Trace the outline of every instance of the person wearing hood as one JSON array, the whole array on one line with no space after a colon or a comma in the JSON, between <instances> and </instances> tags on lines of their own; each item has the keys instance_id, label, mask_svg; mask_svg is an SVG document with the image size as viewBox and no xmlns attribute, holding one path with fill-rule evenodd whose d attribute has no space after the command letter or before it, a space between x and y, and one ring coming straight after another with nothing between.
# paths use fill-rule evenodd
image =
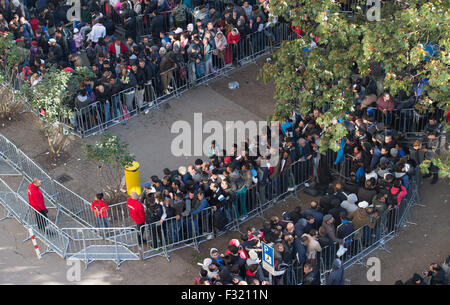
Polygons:
<instances>
[{"instance_id":1,"label":"person wearing hood","mask_svg":"<svg viewBox=\"0 0 450 305\"><path fill-rule=\"evenodd\" d=\"M239 42L241 37L239 32L237 28L233 28L228 34L227 38L227 42L232 48L232 58L234 62L236 62L240 59L239 56L240 52L238 42Z\"/></svg>"},{"instance_id":2,"label":"person wearing hood","mask_svg":"<svg viewBox=\"0 0 450 305\"><path fill-rule=\"evenodd\" d=\"M196 263L200 266L201 266L203 270L207 271L207 276L206 276L209 280L214 279L218 277L219 271L218 266L214 264L211 258L205 258L202 263Z\"/></svg>"},{"instance_id":3,"label":"person wearing hood","mask_svg":"<svg viewBox=\"0 0 450 305\"><path fill-rule=\"evenodd\" d=\"M355 211L359 207L355 204L357 203L358 199L356 194L350 194L347 196L347 200L344 200L340 205L342 208L346 210L348 214L349 214Z\"/></svg>"},{"instance_id":4,"label":"person wearing hood","mask_svg":"<svg viewBox=\"0 0 450 305\"><path fill-rule=\"evenodd\" d=\"M400 162L396 164L394 170L394 175L396 179L400 179L402 182L402 184L407 190L409 186L409 177L407 174L409 165L401 162Z\"/></svg>"},{"instance_id":5,"label":"person wearing hood","mask_svg":"<svg viewBox=\"0 0 450 305\"><path fill-rule=\"evenodd\" d=\"M344 269L342 265L342 263L340 259L336 258L333 262L332 266L332 270L331 270L326 279L326 285L344 285Z\"/></svg>"},{"instance_id":6,"label":"person wearing hood","mask_svg":"<svg viewBox=\"0 0 450 305\"><path fill-rule=\"evenodd\" d=\"M214 38L216 49L214 54L219 57L220 61L224 63L222 64L225 64L225 51L228 45L227 40L224 35L222 31L221 32L219 29Z\"/></svg>"}]
</instances>

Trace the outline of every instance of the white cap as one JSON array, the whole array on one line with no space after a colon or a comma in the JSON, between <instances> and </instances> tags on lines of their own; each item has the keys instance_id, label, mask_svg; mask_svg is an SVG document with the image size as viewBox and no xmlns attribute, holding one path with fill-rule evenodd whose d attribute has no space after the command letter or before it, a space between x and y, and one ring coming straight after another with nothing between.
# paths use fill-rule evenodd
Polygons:
<instances>
[{"instance_id":1,"label":"white cap","mask_svg":"<svg viewBox=\"0 0 450 305\"><path fill-rule=\"evenodd\" d=\"M74 31L74 33L78 33L79 32L78 28L75 28Z\"/></svg>"},{"instance_id":2,"label":"white cap","mask_svg":"<svg viewBox=\"0 0 450 305\"><path fill-rule=\"evenodd\" d=\"M177 34L183 33L183 28L182 30L179 26L175 31L174 33Z\"/></svg>"},{"instance_id":3,"label":"white cap","mask_svg":"<svg viewBox=\"0 0 450 305\"><path fill-rule=\"evenodd\" d=\"M367 201L362 201L358 203L358 207L361 208L367 208L369 205Z\"/></svg>"},{"instance_id":4,"label":"white cap","mask_svg":"<svg viewBox=\"0 0 450 305\"><path fill-rule=\"evenodd\" d=\"M56 40L54 38L50 38L48 42L51 43L56 43Z\"/></svg>"}]
</instances>

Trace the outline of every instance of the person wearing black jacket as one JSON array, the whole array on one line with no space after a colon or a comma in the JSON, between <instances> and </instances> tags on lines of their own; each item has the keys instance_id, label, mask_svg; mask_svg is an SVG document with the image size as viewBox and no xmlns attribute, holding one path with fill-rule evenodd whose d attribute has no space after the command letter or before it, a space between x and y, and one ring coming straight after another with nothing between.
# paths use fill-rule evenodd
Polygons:
<instances>
[{"instance_id":1,"label":"person wearing black jacket","mask_svg":"<svg viewBox=\"0 0 450 305\"><path fill-rule=\"evenodd\" d=\"M99 103L98 106L101 112L103 113L102 118L104 120L103 123L108 123L111 119L111 102L110 104L111 95L110 88L105 86L101 84L95 88L95 93L96 101Z\"/></svg>"},{"instance_id":2,"label":"person wearing black jacket","mask_svg":"<svg viewBox=\"0 0 450 305\"><path fill-rule=\"evenodd\" d=\"M146 216L146 221L150 226L152 238L152 244L153 248L157 248L159 245L158 240L161 241L161 228L158 224L164 214L164 210L162 205L159 203L163 200L161 193L156 193L154 197L155 197L155 201L151 202L147 209Z\"/></svg>"},{"instance_id":3,"label":"person wearing black jacket","mask_svg":"<svg viewBox=\"0 0 450 305\"><path fill-rule=\"evenodd\" d=\"M155 9L152 13L153 19L152 17L151 24L151 31L153 39L153 40L155 44L159 42L159 36L161 32L166 32L165 30L164 17L156 12L156 10Z\"/></svg>"},{"instance_id":4,"label":"person wearing black jacket","mask_svg":"<svg viewBox=\"0 0 450 305\"><path fill-rule=\"evenodd\" d=\"M146 71L137 64L133 64L132 69L133 73L135 76L137 84L136 85L136 95L137 105L138 109L141 109L143 105L144 99L145 85L147 82L147 75Z\"/></svg>"}]
</instances>

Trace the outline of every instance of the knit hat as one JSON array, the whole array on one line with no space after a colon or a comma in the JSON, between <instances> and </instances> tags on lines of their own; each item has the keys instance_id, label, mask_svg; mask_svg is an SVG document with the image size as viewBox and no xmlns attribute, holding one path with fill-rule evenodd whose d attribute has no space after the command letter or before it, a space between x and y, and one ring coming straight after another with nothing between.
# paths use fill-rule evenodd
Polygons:
<instances>
[{"instance_id":1,"label":"knit hat","mask_svg":"<svg viewBox=\"0 0 450 305\"><path fill-rule=\"evenodd\" d=\"M210 256L212 256L213 252L218 252L217 248L211 248L210 251Z\"/></svg>"},{"instance_id":2,"label":"knit hat","mask_svg":"<svg viewBox=\"0 0 450 305\"><path fill-rule=\"evenodd\" d=\"M391 148L390 153L392 157L397 157L398 154L398 150L395 148Z\"/></svg>"},{"instance_id":3,"label":"knit hat","mask_svg":"<svg viewBox=\"0 0 450 305\"><path fill-rule=\"evenodd\" d=\"M361 208L365 209L365 207L366 209L369 205L367 201L362 201L358 203L358 207Z\"/></svg>"},{"instance_id":4,"label":"knit hat","mask_svg":"<svg viewBox=\"0 0 450 305\"><path fill-rule=\"evenodd\" d=\"M224 161L226 164L230 164L232 161L231 157L227 156L229 157L225 157L224 160Z\"/></svg>"},{"instance_id":5,"label":"knit hat","mask_svg":"<svg viewBox=\"0 0 450 305\"><path fill-rule=\"evenodd\" d=\"M57 42L56 41L54 38L50 38L48 42L49 44L53 44Z\"/></svg>"},{"instance_id":6,"label":"knit hat","mask_svg":"<svg viewBox=\"0 0 450 305\"><path fill-rule=\"evenodd\" d=\"M183 28L182 30L179 26L175 31L175 34L179 34L183 33Z\"/></svg>"},{"instance_id":7,"label":"knit hat","mask_svg":"<svg viewBox=\"0 0 450 305\"><path fill-rule=\"evenodd\" d=\"M240 245L239 240L237 239L232 239L231 241L230 239L229 245L233 245L237 247L241 246Z\"/></svg>"},{"instance_id":8,"label":"knit hat","mask_svg":"<svg viewBox=\"0 0 450 305\"><path fill-rule=\"evenodd\" d=\"M327 222L332 218L334 217L330 214L326 214L323 218L323 222L326 223Z\"/></svg>"}]
</instances>

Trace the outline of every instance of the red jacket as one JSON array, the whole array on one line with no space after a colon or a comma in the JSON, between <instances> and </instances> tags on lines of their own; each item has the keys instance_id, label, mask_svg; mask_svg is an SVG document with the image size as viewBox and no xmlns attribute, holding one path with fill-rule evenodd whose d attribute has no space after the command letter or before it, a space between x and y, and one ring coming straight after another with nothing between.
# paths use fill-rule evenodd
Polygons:
<instances>
[{"instance_id":1,"label":"red jacket","mask_svg":"<svg viewBox=\"0 0 450 305\"><path fill-rule=\"evenodd\" d=\"M382 94L377 100L376 102L377 106L377 109L380 111L387 110L391 112L392 111L395 109L395 103L392 97L390 97L388 101L384 101L383 96Z\"/></svg>"},{"instance_id":2,"label":"red jacket","mask_svg":"<svg viewBox=\"0 0 450 305\"><path fill-rule=\"evenodd\" d=\"M240 33L238 33L235 37L232 33L232 31L230 31L227 37L227 43L230 44L236 43L240 41Z\"/></svg>"},{"instance_id":3,"label":"red jacket","mask_svg":"<svg viewBox=\"0 0 450 305\"><path fill-rule=\"evenodd\" d=\"M113 41L109 46L108 50L111 54L112 53L116 54L116 45ZM127 51L127 49L124 43L122 42L120 42L120 53L123 54Z\"/></svg>"},{"instance_id":4,"label":"red jacket","mask_svg":"<svg viewBox=\"0 0 450 305\"><path fill-rule=\"evenodd\" d=\"M106 218L107 216L107 212L108 206L104 201L103 199L99 200L101 201L95 200L91 203L91 210L94 211L96 217L99 218Z\"/></svg>"},{"instance_id":5,"label":"red jacket","mask_svg":"<svg viewBox=\"0 0 450 305\"><path fill-rule=\"evenodd\" d=\"M46 209L46 207L44 201L44 197L39 187L35 186L32 182L28 187L28 197L29 203L32 207L38 211L41 211Z\"/></svg>"},{"instance_id":6,"label":"red jacket","mask_svg":"<svg viewBox=\"0 0 450 305\"><path fill-rule=\"evenodd\" d=\"M397 207L399 206L403 198L407 195L407 191L405 187L403 185L399 188L401 189L394 187L393 186L390 190L391 194L395 196L396 196L397 202Z\"/></svg>"},{"instance_id":7,"label":"red jacket","mask_svg":"<svg viewBox=\"0 0 450 305\"><path fill-rule=\"evenodd\" d=\"M135 223L137 224L141 224L145 223L145 213L143 205L136 199L129 198L127 201L127 206L129 210L130 214L130 216Z\"/></svg>"}]
</instances>

